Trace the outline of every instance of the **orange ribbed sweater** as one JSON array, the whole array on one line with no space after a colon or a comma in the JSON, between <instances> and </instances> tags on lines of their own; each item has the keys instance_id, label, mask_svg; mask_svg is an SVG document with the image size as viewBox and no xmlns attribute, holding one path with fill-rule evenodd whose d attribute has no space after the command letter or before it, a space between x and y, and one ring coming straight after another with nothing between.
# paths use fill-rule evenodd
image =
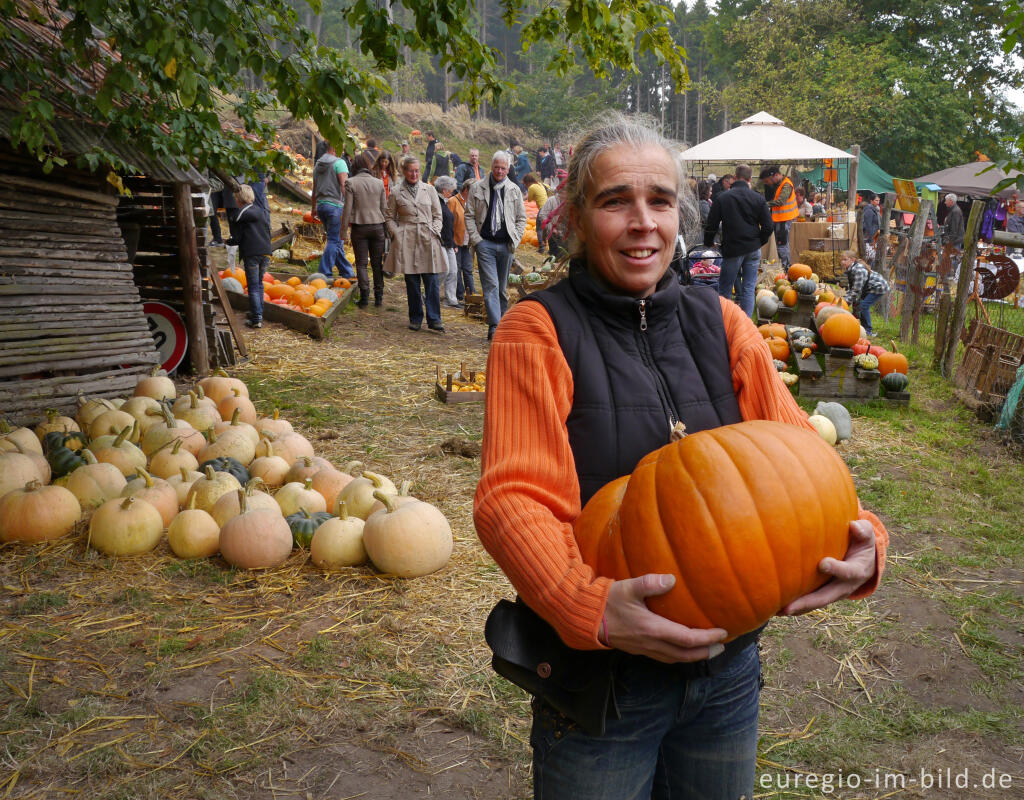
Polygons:
<instances>
[{"instance_id":1,"label":"orange ribbed sweater","mask_svg":"<svg viewBox=\"0 0 1024 800\"><path fill-rule=\"evenodd\" d=\"M475 498L474 518L479 538L528 605L552 625L567 645L580 649L601 649L598 634L611 579L596 577L592 569L581 561L571 525L580 512L580 492L566 426L573 399L573 377L559 346L554 324L541 303L525 302L511 308L496 331L487 366L487 391L481 475ZM777 376L767 347L760 333L734 303L722 301L735 392L743 419L770 419L811 428L806 416ZM876 532L876 574L853 595L859 597L873 592L884 568L888 534L878 518L864 510L859 518L870 520Z\"/></svg>"}]
</instances>

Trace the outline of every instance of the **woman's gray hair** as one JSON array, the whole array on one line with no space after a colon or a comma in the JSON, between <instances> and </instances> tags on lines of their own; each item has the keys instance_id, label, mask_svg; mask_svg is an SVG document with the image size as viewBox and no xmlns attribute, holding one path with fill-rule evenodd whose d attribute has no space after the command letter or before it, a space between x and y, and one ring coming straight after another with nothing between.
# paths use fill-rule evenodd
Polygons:
<instances>
[{"instance_id":1,"label":"woman's gray hair","mask_svg":"<svg viewBox=\"0 0 1024 800\"><path fill-rule=\"evenodd\" d=\"M457 188L457 184L454 178L447 176L439 176L436 180L434 185L439 194L440 193L447 191L455 192Z\"/></svg>"},{"instance_id":2,"label":"woman's gray hair","mask_svg":"<svg viewBox=\"0 0 1024 800\"><path fill-rule=\"evenodd\" d=\"M399 165L400 171L404 172L406 166L412 163L420 164L418 157L412 154L408 154L401 159Z\"/></svg>"},{"instance_id":3,"label":"woman's gray hair","mask_svg":"<svg viewBox=\"0 0 1024 800\"><path fill-rule=\"evenodd\" d=\"M565 193L567 206L582 211L586 201L586 196L594 177L593 170L596 160L608 150L619 145L626 145L635 149L652 146L661 148L669 155L676 169L677 203L680 219L680 231L688 243L702 240L699 211L694 193L687 188L679 144L664 136L653 118L641 116L627 116L618 112L608 112L598 116L578 138L568 165ZM582 256L582 247L575 235L570 236L570 254L574 257Z\"/></svg>"},{"instance_id":4,"label":"woman's gray hair","mask_svg":"<svg viewBox=\"0 0 1024 800\"><path fill-rule=\"evenodd\" d=\"M491 160L491 164L498 160L503 161L507 166L511 166L511 158L508 152L504 150L497 150L492 156Z\"/></svg>"}]
</instances>

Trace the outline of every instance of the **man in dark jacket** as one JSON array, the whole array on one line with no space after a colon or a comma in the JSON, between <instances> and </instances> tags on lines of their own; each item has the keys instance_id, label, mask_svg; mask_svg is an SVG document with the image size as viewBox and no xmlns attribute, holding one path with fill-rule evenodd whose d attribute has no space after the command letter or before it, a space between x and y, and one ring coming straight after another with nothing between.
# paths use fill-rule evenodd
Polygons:
<instances>
[{"instance_id":1,"label":"man in dark jacket","mask_svg":"<svg viewBox=\"0 0 1024 800\"><path fill-rule=\"evenodd\" d=\"M704 232L704 245L712 246L720 223L722 228L722 247L723 260L718 290L723 297L731 298L738 277L740 286L737 292L738 303L746 314L752 314L762 246L766 243L773 233L771 214L764 197L750 188L752 171L749 165L741 164L736 167L734 181L729 189L720 193L717 200L712 204Z\"/></svg>"},{"instance_id":2,"label":"man in dark jacket","mask_svg":"<svg viewBox=\"0 0 1024 800\"><path fill-rule=\"evenodd\" d=\"M880 211L879 213L880 196L870 192L864 192L865 204L862 211L861 224L862 241L864 246L864 254L865 260L869 265L873 265L876 251L876 236L880 230L881 226Z\"/></svg>"}]
</instances>

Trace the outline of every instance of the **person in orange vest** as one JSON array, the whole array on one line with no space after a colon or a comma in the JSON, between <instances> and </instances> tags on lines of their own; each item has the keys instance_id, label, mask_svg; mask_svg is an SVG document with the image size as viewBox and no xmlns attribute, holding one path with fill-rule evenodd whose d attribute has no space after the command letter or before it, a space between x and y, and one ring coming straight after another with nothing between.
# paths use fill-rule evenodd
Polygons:
<instances>
[{"instance_id":1,"label":"person in orange vest","mask_svg":"<svg viewBox=\"0 0 1024 800\"><path fill-rule=\"evenodd\" d=\"M793 183L791 179L782 175L779 166L773 165L762 170L759 176L766 188L766 194L772 218L777 248L782 266L786 270L790 265L789 232L792 221L799 216L799 211ZM772 194L769 190L774 190Z\"/></svg>"}]
</instances>

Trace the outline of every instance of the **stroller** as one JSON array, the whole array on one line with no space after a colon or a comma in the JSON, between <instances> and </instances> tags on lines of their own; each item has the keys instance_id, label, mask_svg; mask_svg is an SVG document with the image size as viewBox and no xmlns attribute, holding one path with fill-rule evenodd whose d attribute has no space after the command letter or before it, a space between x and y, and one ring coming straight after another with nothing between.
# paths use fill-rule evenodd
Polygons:
<instances>
[{"instance_id":1,"label":"stroller","mask_svg":"<svg viewBox=\"0 0 1024 800\"><path fill-rule=\"evenodd\" d=\"M677 248L677 257L674 262L677 266L681 285L706 285L718 291L722 260L722 255L717 249L700 245L689 248L684 258Z\"/></svg>"}]
</instances>

